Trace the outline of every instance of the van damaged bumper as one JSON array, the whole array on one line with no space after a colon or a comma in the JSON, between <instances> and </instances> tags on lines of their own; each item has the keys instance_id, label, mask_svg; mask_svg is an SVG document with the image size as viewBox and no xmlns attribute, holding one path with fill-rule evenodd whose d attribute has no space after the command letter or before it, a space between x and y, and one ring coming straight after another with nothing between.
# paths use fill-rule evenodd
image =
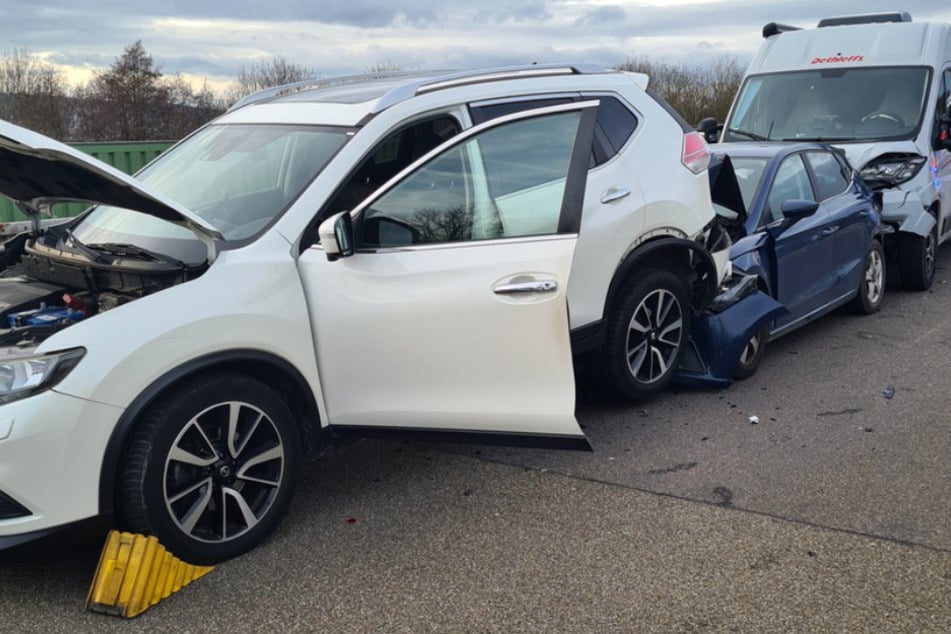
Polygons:
<instances>
[{"instance_id":1,"label":"van damaged bumper","mask_svg":"<svg viewBox=\"0 0 951 634\"><path fill-rule=\"evenodd\" d=\"M674 383L687 386L719 388L729 386L733 381L740 358L747 343L769 321L787 312L784 306L758 289L756 276L738 273L732 278L728 287L717 295L702 314L693 316L688 343L680 366L673 379Z\"/></svg>"}]
</instances>

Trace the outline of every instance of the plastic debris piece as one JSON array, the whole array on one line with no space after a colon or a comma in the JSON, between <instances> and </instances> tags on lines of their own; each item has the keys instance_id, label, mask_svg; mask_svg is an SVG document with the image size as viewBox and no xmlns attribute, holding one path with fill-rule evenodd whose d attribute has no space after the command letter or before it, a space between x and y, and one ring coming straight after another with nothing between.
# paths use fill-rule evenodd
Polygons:
<instances>
[{"instance_id":1,"label":"plastic debris piece","mask_svg":"<svg viewBox=\"0 0 951 634\"><path fill-rule=\"evenodd\" d=\"M755 415L749 416L749 420L750 424L755 425L759 423L760 421L759 417Z\"/></svg>"},{"instance_id":2,"label":"plastic debris piece","mask_svg":"<svg viewBox=\"0 0 951 634\"><path fill-rule=\"evenodd\" d=\"M883 391L883 396L887 399L892 399L895 394L895 390L894 386L888 385Z\"/></svg>"},{"instance_id":3,"label":"plastic debris piece","mask_svg":"<svg viewBox=\"0 0 951 634\"><path fill-rule=\"evenodd\" d=\"M346 523L349 524L354 524L357 522L356 518L350 517L351 518L347 518Z\"/></svg>"}]
</instances>

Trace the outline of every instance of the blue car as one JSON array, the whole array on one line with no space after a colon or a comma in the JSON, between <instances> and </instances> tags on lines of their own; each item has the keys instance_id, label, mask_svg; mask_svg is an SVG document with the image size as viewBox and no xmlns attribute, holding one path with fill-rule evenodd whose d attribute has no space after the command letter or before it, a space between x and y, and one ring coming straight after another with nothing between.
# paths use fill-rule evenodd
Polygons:
<instances>
[{"instance_id":1,"label":"blue car","mask_svg":"<svg viewBox=\"0 0 951 634\"><path fill-rule=\"evenodd\" d=\"M847 303L863 315L879 311L885 288L885 264L879 206L874 195L840 152L821 144L744 143L711 145L714 156L710 175L713 200L733 239L730 255L735 270L756 276L758 285L788 311L773 318L748 340L735 373L736 379L752 376L761 360L766 342L781 336Z\"/></svg>"}]
</instances>

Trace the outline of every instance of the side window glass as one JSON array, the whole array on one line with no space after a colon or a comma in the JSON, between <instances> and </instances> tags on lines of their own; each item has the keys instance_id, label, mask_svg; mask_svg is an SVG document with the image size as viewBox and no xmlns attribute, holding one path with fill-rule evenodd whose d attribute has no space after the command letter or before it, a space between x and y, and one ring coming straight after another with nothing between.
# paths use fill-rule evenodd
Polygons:
<instances>
[{"instance_id":1,"label":"side window glass","mask_svg":"<svg viewBox=\"0 0 951 634\"><path fill-rule=\"evenodd\" d=\"M359 248L373 248L481 240L557 233L565 184L581 112L566 112L512 122L486 131L435 157L371 204L362 215Z\"/></svg>"},{"instance_id":2,"label":"side window glass","mask_svg":"<svg viewBox=\"0 0 951 634\"><path fill-rule=\"evenodd\" d=\"M614 154L619 152L633 133L637 125L637 120L633 113L617 99L612 97L601 97L600 106L598 111L597 124L606 137Z\"/></svg>"},{"instance_id":3,"label":"side window glass","mask_svg":"<svg viewBox=\"0 0 951 634\"><path fill-rule=\"evenodd\" d=\"M782 204L788 200L816 200L801 156L797 154L786 158L778 169L768 196L768 209L764 217L764 224L768 224L782 218Z\"/></svg>"},{"instance_id":4,"label":"side window glass","mask_svg":"<svg viewBox=\"0 0 951 634\"><path fill-rule=\"evenodd\" d=\"M825 200L840 195L849 187L849 176L845 173L843 165L830 152L809 152L806 156L815 177L815 188L819 200Z\"/></svg>"},{"instance_id":5,"label":"side window glass","mask_svg":"<svg viewBox=\"0 0 951 634\"><path fill-rule=\"evenodd\" d=\"M633 112L615 97L597 95L600 101L589 167L595 167L608 161L618 153L636 129L638 121ZM470 114L475 125L504 115L531 109L571 102L570 98L560 98L525 100L470 107Z\"/></svg>"},{"instance_id":6,"label":"side window glass","mask_svg":"<svg viewBox=\"0 0 951 634\"><path fill-rule=\"evenodd\" d=\"M461 127L453 117L443 116L437 118L415 123L391 134L378 144L368 157L364 159L345 183L324 207L320 215L319 220L344 210L352 210L395 175L429 151L458 133Z\"/></svg>"}]
</instances>

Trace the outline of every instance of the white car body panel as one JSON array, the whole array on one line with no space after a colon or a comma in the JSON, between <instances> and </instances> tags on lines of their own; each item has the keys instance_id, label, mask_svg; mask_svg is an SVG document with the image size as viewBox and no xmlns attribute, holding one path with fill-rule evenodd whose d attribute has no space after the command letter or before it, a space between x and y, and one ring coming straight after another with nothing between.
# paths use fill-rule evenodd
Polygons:
<instances>
[{"instance_id":1,"label":"white car body panel","mask_svg":"<svg viewBox=\"0 0 951 634\"><path fill-rule=\"evenodd\" d=\"M248 247L223 253L201 277L136 300L77 323L54 334L38 347L39 352L85 347L87 351L78 370L69 374L57 387L60 392L123 408L155 380L189 360L217 352L239 349L253 349L268 353L287 361L303 375L320 404L322 399L305 300L289 245L277 234L270 232ZM326 424L325 412L321 406L321 423Z\"/></svg>"},{"instance_id":2,"label":"white car body panel","mask_svg":"<svg viewBox=\"0 0 951 634\"><path fill-rule=\"evenodd\" d=\"M574 388L564 295L576 236L560 236L361 254L330 263L321 248L309 248L299 259L300 274L309 297L329 418L334 425L419 428L565 436L582 435L573 416ZM558 285L557 293L510 298L493 294L493 287L513 278L554 280Z\"/></svg>"},{"instance_id":3,"label":"white car body panel","mask_svg":"<svg viewBox=\"0 0 951 634\"><path fill-rule=\"evenodd\" d=\"M96 515L99 511L99 478L103 450L121 413L121 408L48 391L31 398L3 405L1 417L12 424L11 434L0 442L0 484L5 493L18 500L28 502L32 515L0 521L0 537L45 529Z\"/></svg>"}]
</instances>

